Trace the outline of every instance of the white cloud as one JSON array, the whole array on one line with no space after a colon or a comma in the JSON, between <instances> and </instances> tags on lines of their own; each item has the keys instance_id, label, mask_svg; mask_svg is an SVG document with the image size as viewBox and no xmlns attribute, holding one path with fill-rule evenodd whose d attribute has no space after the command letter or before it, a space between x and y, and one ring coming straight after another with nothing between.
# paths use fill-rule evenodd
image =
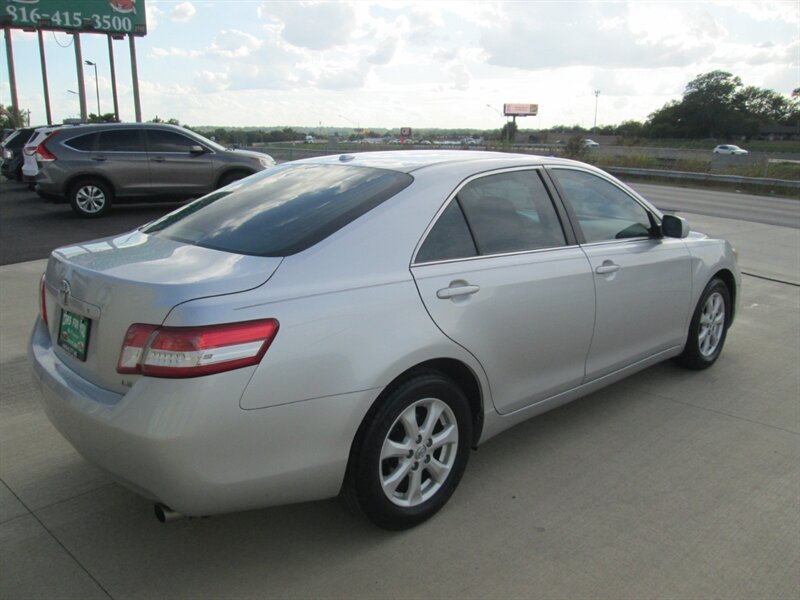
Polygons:
<instances>
[{"instance_id":1,"label":"white cloud","mask_svg":"<svg viewBox=\"0 0 800 600\"><path fill-rule=\"evenodd\" d=\"M215 38L211 46L211 52L223 58L240 58L248 56L261 47L263 42L251 34L237 30L223 30Z\"/></svg>"},{"instance_id":2,"label":"white cloud","mask_svg":"<svg viewBox=\"0 0 800 600\"><path fill-rule=\"evenodd\" d=\"M397 38L391 37L380 42L378 46L367 59L370 64L379 65L385 65L389 63L394 56L397 49L398 42Z\"/></svg>"},{"instance_id":3,"label":"white cloud","mask_svg":"<svg viewBox=\"0 0 800 600\"><path fill-rule=\"evenodd\" d=\"M466 91L470 86L471 78L464 64L460 63L456 63L449 65L446 69L451 81L452 88L461 91Z\"/></svg>"},{"instance_id":4,"label":"white cloud","mask_svg":"<svg viewBox=\"0 0 800 600\"><path fill-rule=\"evenodd\" d=\"M345 44L349 41L355 28L355 13L351 6L343 3L302 1L304 2L264 2L259 8L258 13L260 17L269 20L276 20L283 24L282 35L285 40L294 46L316 50L322 50Z\"/></svg>"},{"instance_id":5,"label":"white cloud","mask_svg":"<svg viewBox=\"0 0 800 600\"><path fill-rule=\"evenodd\" d=\"M355 63L357 64L333 66L323 69L323 72L313 81L319 89L336 90L348 90L357 89L363 87L366 81L371 69L369 65L363 62Z\"/></svg>"},{"instance_id":6,"label":"white cloud","mask_svg":"<svg viewBox=\"0 0 800 600\"><path fill-rule=\"evenodd\" d=\"M163 12L155 1L152 0L146 4L146 18L148 31L153 31L159 26L159 19L163 14Z\"/></svg>"},{"instance_id":7,"label":"white cloud","mask_svg":"<svg viewBox=\"0 0 800 600\"><path fill-rule=\"evenodd\" d=\"M170 14L171 20L177 22L187 22L191 20L196 13L196 9L192 3L187 1L179 4L174 7Z\"/></svg>"}]
</instances>

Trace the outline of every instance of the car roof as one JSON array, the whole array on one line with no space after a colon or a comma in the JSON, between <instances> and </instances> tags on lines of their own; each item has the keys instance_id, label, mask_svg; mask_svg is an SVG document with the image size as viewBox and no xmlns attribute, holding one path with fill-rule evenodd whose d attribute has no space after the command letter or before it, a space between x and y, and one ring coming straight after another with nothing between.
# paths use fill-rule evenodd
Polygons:
<instances>
[{"instance_id":1,"label":"car roof","mask_svg":"<svg viewBox=\"0 0 800 600\"><path fill-rule=\"evenodd\" d=\"M576 165L586 166L571 160L532 155L485 151L443 150L400 150L396 151L357 152L316 157L295 161L299 163L351 165L356 166L378 168L408 173L431 167L457 164L470 167L477 171L483 170L482 167L491 168L499 168L519 166L530 166L547 164Z\"/></svg>"}]
</instances>

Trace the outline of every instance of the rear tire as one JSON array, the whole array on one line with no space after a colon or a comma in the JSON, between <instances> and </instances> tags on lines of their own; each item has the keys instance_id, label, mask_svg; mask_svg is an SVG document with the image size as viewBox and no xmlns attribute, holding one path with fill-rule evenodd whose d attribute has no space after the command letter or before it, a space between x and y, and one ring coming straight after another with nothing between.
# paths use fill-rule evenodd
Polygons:
<instances>
[{"instance_id":1,"label":"rear tire","mask_svg":"<svg viewBox=\"0 0 800 600\"><path fill-rule=\"evenodd\" d=\"M730 293L726 285L721 279L715 278L710 281L700 298L695 310L689 329L687 341L683 351L675 360L680 366L698 370L707 368L715 363L723 348L730 319Z\"/></svg>"},{"instance_id":2,"label":"rear tire","mask_svg":"<svg viewBox=\"0 0 800 600\"><path fill-rule=\"evenodd\" d=\"M96 218L105 214L111 207L113 196L111 189L105 182L95 179L84 179L77 182L72 188L70 192L70 203L73 210L79 215L86 218Z\"/></svg>"},{"instance_id":3,"label":"rear tire","mask_svg":"<svg viewBox=\"0 0 800 600\"><path fill-rule=\"evenodd\" d=\"M368 416L354 444L343 491L349 502L360 508L377 526L391 530L402 530L418 525L431 517L446 504L459 482L467 464L472 437L472 419L468 400L463 391L447 377L437 373L425 373L407 380L391 391L372 415Z\"/></svg>"}]
</instances>

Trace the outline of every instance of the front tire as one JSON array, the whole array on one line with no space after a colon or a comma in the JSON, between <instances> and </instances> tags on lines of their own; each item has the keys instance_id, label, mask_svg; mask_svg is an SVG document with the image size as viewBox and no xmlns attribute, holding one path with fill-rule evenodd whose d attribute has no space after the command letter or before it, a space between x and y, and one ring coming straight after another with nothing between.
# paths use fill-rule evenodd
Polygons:
<instances>
[{"instance_id":1,"label":"front tire","mask_svg":"<svg viewBox=\"0 0 800 600\"><path fill-rule=\"evenodd\" d=\"M728 326L730 322L731 306L730 293L726 284L720 279L714 278L706 287L696 307L689 329L687 341L683 351L675 360L679 365L692 369L706 369L715 363L721 352L726 338Z\"/></svg>"},{"instance_id":2,"label":"front tire","mask_svg":"<svg viewBox=\"0 0 800 600\"><path fill-rule=\"evenodd\" d=\"M107 184L101 181L93 179L84 179L75 184L72 188L70 194L70 203L74 212L83 217L90 218L95 218L104 215L111 207L113 196L111 189Z\"/></svg>"},{"instance_id":3,"label":"front tire","mask_svg":"<svg viewBox=\"0 0 800 600\"><path fill-rule=\"evenodd\" d=\"M403 530L419 524L431 517L447 502L457 486L466 467L472 438L472 421L469 403L463 391L447 377L437 373L425 373L407 380L391 391L374 414L368 417L354 445L345 485L345 493L377 526L391 530Z\"/></svg>"},{"instance_id":4,"label":"front tire","mask_svg":"<svg viewBox=\"0 0 800 600\"><path fill-rule=\"evenodd\" d=\"M220 177L217 187L217 189L225 187L230 184L234 182L244 178L251 174L246 172L240 171L234 171L225 174Z\"/></svg>"}]
</instances>

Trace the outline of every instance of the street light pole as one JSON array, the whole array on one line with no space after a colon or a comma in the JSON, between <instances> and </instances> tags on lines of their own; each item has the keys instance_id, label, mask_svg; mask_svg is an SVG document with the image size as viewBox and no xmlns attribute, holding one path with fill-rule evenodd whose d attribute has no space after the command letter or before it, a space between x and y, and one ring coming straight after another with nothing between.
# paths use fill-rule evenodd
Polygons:
<instances>
[{"instance_id":1,"label":"street light pole","mask_svg":"<svg viewBox=\"0 0 800 600\"><path fill-rule=\"evenodd\" d=\"M594 91L595 99L595 107L594 122L593 129L596 129L597 123L598 98L600 93L600 90L596 90Z\"/></svg>"},{"instance_id":2,"label":"street light pole","mask_svg":"<svg viewBox=\"0 0 800 600\"><path fill-rule=\"evenodd\" d=\"M96 63L89 60L85 60L84 63L88 66L92 66L94 69L96 87L97 109L97 115L99 119L101 115L100 110L99 87L98 80L97 67Z\"/></svg>"}]
</instances>

